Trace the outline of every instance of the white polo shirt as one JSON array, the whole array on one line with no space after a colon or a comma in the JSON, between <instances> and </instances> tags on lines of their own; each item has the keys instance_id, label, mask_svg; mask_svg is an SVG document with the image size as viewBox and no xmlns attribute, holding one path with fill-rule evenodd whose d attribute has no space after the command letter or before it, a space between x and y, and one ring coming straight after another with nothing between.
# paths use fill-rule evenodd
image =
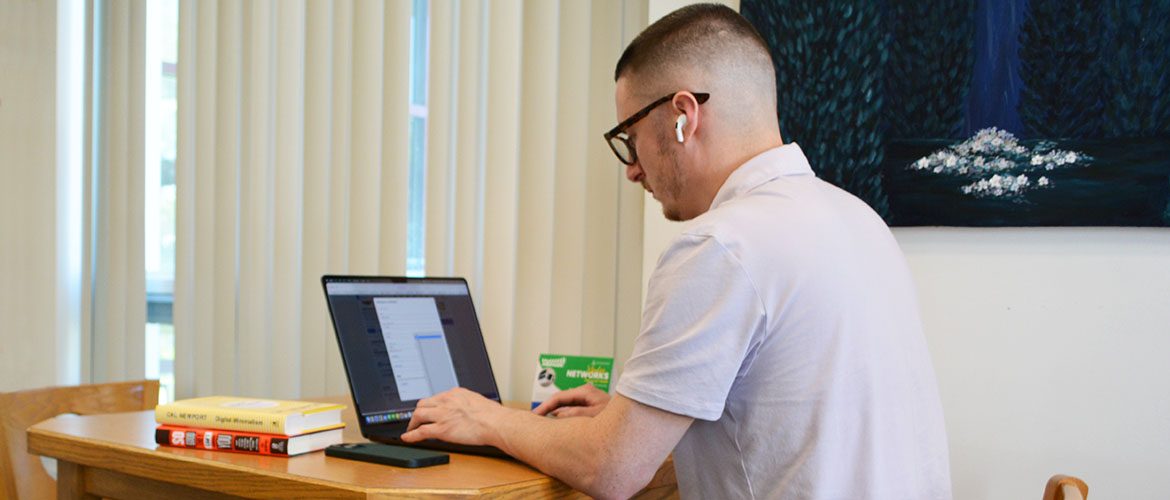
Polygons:
<instances>
[{"instance_id":1,"label":"white polo shirt","mask_svg":"<svg viewBox=\"0 0 1170 500\"><path fill-rule=\"evenodd\" d=\"M923 335L913 284L904 257L884 222L863 201L815 177L798 145L790 144L759 154L734 171L719 190L709 211L693 220L662 255L649 283L640 333L616 389L622 395L650 406L696 418L673 452L680 492L684 498L941 499L951 498L947 443L936 381Z\"/></svg>"}]
</instances>

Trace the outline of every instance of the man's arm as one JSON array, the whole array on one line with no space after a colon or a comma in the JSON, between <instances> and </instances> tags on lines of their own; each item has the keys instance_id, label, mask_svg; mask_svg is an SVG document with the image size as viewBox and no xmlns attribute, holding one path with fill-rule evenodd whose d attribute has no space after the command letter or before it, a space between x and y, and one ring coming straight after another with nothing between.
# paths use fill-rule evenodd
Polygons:
<instances>
[{"instance_id":1,"label":"man's arm","mask_svg":"<svg viewBox=\"0 0 1170 500\"><path fill-rule=\"evenodd\" d=\"M601 498L623 498L631 496L647 484L694 419L645 405L620 395L614 397L596 417L545 418L525 411L507 409L473 392L458 388L420 401L409 426L411 430L402 436L404 441L414 442L426 439L438 439L456 443L492 445L590 495Z\"/></svg>"}]
</instances>

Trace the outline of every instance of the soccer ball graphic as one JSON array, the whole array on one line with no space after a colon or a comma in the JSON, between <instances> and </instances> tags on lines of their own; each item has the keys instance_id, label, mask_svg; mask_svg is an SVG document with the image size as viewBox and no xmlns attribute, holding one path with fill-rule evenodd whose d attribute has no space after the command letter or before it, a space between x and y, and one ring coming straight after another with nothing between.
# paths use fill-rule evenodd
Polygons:
<instances>
[{"instance_id":1,"label":"soccer ball graphic","mask_svg":"<svg viewBox=\"0 0 1170 500\"><path fill-rule=\"evenodd\" d=\"M552 369L544 368L539 373L537 378L538 382L541 387L547 387L551 385L555 379L555 373Z\"/></svg>"}]
</instances>

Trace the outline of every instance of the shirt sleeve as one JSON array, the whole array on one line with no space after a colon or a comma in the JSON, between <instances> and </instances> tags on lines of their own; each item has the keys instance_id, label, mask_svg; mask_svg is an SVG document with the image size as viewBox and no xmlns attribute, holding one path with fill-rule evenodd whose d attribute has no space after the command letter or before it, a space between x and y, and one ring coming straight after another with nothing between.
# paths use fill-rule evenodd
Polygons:
<instances>
[{"instance_id":1,"label":"shirt sleeve","mask_svg":"<svg viewBox=\"0 0 1170 500\"><path fill-rule=\"evenodd\" d=\"M616 390L625 397L670 412L704 420L717 420L721 415L730 390L749 352L760 337L765 324L765 312L758 294L739 261L712 236L682 234L663 254L649 281L641 331L635 341L631 357L625 365Z\"/></svg>"}]
</instances>

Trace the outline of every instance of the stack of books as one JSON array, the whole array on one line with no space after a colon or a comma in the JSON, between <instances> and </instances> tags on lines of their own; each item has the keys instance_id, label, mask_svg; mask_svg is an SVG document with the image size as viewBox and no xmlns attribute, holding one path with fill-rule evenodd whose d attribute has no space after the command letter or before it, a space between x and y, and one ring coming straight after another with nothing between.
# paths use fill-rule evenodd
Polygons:
<instances>
[{"instance_id":1,"label":"stack of books","mask_svg":"<svg viewBox=\"0 0 1170 500\"><path fill-rule=\"evenodd\" d=\"M291 456L323 449L331 445L341 443L343 423L341 415L344 405L310 402L215 396L182 400L157 406L155 412L157 426L155 438L158 445L281 456Z\"/></svg>"}]
</instances>

